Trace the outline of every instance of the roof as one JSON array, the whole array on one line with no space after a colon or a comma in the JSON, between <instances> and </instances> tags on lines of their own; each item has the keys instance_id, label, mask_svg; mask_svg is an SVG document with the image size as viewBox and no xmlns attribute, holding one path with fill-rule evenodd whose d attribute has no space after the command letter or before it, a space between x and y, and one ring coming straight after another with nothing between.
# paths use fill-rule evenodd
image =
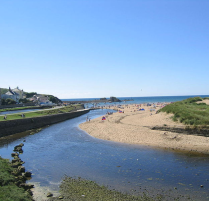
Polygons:
<instances>
[{"instance_id":1,"label":"roof","mask_svg":"<svg viewBox=\"0 0 209 201\"><path fill-rule=\"evenodd\" d=\"M15 92L10 90L11 91L9 91L6 93L4 94L9 95L19 95L19 94Z\"/></svg>"}]
</instances>

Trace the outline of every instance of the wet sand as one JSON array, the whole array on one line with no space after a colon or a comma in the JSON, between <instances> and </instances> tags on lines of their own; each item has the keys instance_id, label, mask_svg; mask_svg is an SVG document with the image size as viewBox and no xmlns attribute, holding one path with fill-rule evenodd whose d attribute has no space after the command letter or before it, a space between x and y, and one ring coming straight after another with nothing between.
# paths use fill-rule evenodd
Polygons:
<instances>
[{"instance_id":1,"label":"wet sand","mask_svg":"<svg viewBox=\"0 0 209 201\"><path fill-rule=\"evenodd\" d=\"M184 151L204 153L209 154L209 138L207 137L193 135L189 135L172 132L168 132L157 130L151 130L151 127L158 126L183 127L186 127L182 123L175 122L171 119L172 115L160 112L159 114L155 112L162 107L167 103L161 104L155 105L156 107L144 105L127 105L123 108L117 108L112 106L107 108L110 109L121 110L122 114L118 111L110 115L105 115L106 120L102 120L102 117L97 118L79 125L80 128L85 131L92 136L96 138L118 142L132 144L137 144L144 145L161 148L180 150ZM145 110L139 110L143 108Z\"/></svg>"}]
</instances>

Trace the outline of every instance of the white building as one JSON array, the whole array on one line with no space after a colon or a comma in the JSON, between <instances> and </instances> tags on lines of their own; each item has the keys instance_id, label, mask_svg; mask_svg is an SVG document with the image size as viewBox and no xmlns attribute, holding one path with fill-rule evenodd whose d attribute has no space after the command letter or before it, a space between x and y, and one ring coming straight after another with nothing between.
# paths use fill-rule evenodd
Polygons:
<instances>
[{"instance_id":1,"label":"white building","mask_svg":"<svg viewBox=\"0 0 209 201\"><path fill-rule=\"evenodd\" d=\"M40 105L46 106L47 105L48 106L57 105L55 104L50 101L48 96L46 96L39 94L37 94L33 96L30 100L31 100L36 103Z\"/></svg>"},{"instance_id":2,"label":"white building","mask_svg":"<svg viewBox=\"0 0 209 201\"><path fill-rule=\"evenodd\" d=\"M11 89L9 86L9 91L6 93L1 95L2 100L3 99L7 99L8 98L12 99L17 102L19 102L20 96L19 94L12 90Z\"/></svg>"},{"instance_id":3,"label":"white building","mask_svg":"<svg viewBox=\"0 0 209 201\"><path fill-rule=\"evenodd\" d=\"M23 90L19 89L19 87L16 88L11 90L14 92L18 93L21 100L22 99L26 97Z\"/></svg>"}]
</instances>

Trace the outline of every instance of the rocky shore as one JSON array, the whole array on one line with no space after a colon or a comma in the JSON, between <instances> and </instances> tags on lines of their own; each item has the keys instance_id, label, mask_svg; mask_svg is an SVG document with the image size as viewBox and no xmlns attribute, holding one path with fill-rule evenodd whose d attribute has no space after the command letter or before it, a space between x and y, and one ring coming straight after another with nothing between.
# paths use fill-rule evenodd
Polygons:
<instances>
[{"instance_id":1,"label":"rocky shore","mask_svg":"<svg viewBox=\"0 0 209 201\"><path fill-rule=\"evenodd\" d=\"M27 184L26 181L30 179L32 175L31 172L26 171L24 165L23 167L24 161L21 160L20 155L22 152L23 154L23 148L21 148L25 145L22 143L14 147L14 153L10 153L13 158L11 161L4 159L1 158L1 174L0 181L1 185L0 190L0 200L14 200L18 201L22 200L27 201L33 200L32 194L33 196L33 194L31 190L34 186L33 184Z\"/></svg>"}]
</instances>

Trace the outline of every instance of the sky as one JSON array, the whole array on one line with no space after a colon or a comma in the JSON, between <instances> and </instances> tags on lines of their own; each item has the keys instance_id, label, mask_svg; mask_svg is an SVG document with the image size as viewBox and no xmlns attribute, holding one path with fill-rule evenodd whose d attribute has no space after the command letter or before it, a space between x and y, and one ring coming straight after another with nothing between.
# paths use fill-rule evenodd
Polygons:
<instances>
[{"instance_id":1,"label":"sky","mask_svg":"<svg viewBox=\"0 0 209 201\"><path fill-rule=\"evenodd\" d=\"M54 95L62 99L73 98L98 98L114 96L119 97L170 96L185 95L209 95L208 79L209 71L209 0L203 0L17 0L0 0L0 88L16 88L17 86L27 92L34 92Z\"/></svg>"}]
</instances>

